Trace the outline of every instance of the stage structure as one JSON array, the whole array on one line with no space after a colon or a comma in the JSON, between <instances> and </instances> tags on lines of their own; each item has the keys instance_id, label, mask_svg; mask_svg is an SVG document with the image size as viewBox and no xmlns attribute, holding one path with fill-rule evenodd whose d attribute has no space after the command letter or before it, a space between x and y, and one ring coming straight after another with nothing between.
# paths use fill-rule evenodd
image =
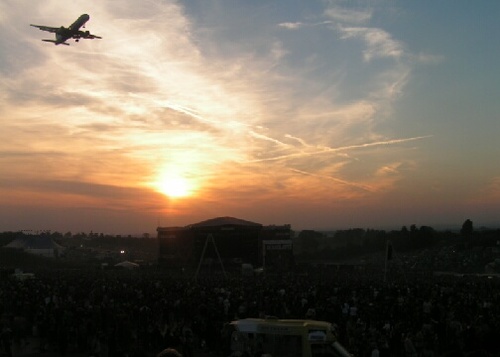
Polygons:
<instances>
[{"instance_id":1,"label":"stage structure","mask_svg":"<svg viewBox=\"0 0 500 357\"><path fill-rule=\"evenodd\" d=\"M264 266L264 262L268 268L284 270L290 269L293 262L293 254L292 233L290 225L272 226L264 226L258 223L248 221L231 217L219 217L183 227L158 227L159 257L159 263L168 266L196 269L196 273L209 269L221 269L224 274L228 270L241 270L242 264L250 264L255 268Z\"/></svg>"},{"instance_id":2,"label":"stage structure","mask_svg":"<svg viewBox=\"0 0 500 357\"><path fill-rule=\"evenodd\" d=\"M224 267L223 262L220 255L213 237L212 234L208 234L205 243L198 265L195 275L195 280L197 280L200 270L201 267L204 261L207 248L210 242L212 244L214 249L217 256L217 259L221 266L224 277L226 277L226 273Z\"/></svg>"},{"instance_id":3,"label":"stage structure","mask_svg":"<svg viewBox=\"0 0 500 357\"><path fill-rule=\"evenodd\" d=\"M262 253L263 259L263 265L264 270L281 270L288 271L293 268L293 246L291 240L267 240L263 242L263 249Z\"/></svg>"}]
</instances>

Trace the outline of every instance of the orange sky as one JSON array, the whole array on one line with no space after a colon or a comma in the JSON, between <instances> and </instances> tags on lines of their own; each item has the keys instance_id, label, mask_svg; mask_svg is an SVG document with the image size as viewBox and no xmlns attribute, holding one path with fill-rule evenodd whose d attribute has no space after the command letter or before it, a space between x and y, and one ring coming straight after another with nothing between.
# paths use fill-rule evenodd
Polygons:
<instances>
[{"instance_id":1,"label":"orange sky","mask_svg":"<svg viewBox=\"0 0 500 357\"><path fill-rule=\"evenodd\" d=\"M456 76L455 48L427 38L415 39L411 34L419 29L420 8L387 3L384 8L360 7L318 1L307 4L308 10L291 7L284 11L279 2L267 5L240 3L219 7L217 1L148 1L148 7L137 1L50 1L7 0L0 5L2 82L0 88L0 166L0 231L21 229L121 233L154 232L157 226L184 225L219 216L231 216L266 224L291 224L293 229L312 229L460 224L467 218L486 224L498 222L500 168L497 163L498 146L493 142L500 130L498 122L490 120L498 105L492 95L482 96L480 112L471 112L480 100L457 90L472 80ZM51 26L70 25L82 12L91 14L86 29L104 39L71 42L71 46L54 46L39 40L54 35L29 27L29 23ZM483 89L495 85L495 76L483 78ZM385 29L376 19L391 18ZM440 76L462 82L432 81ZM473 115L481 125L472 125L467 120Z\"/></svg>"}]
</instances>

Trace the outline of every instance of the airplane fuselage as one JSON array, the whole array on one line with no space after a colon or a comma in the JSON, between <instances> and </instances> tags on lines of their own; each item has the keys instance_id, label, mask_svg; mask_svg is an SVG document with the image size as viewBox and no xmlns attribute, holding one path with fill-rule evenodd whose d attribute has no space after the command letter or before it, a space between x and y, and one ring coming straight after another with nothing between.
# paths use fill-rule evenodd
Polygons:
<instances>
[{"instance_id":1,"label":"airplane fuselage","mask_svg":"<svg viewBox=\"0 0 500 357\"><path fill-rule=\"evenodd\" d=\"M90 19L90 16L87 14L82 14L75 22L68 27L68 29L72 31L76 31L79 30L80 27L84 26L86 22Z\"/></svg>"},{"instance_id":2,"label":"airplane fuselage","mask_svg":"<svg viewBox=\"0 0 500 357\"><path fill-rule=\"evenodd\" d=\"M55 34L56 38L56 43L62 43L71 38L79 31L80 27L84 26L86 22L91 18L88 14L82 14L76 21L67 28L66 28L62 26L57 30Z\"/></svg>"}]
</instances>

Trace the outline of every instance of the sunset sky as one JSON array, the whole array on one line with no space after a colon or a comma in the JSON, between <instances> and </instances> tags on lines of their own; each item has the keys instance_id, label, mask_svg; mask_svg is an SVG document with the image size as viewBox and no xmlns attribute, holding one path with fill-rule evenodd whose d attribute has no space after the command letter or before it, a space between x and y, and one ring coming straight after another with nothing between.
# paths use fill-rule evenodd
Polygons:
<instances>
[{"instance_id":1,"label":"sunset sky","mask_svg":"<svg viewBox=\"0 0 500 357\"><path fill-rule=\"evenodd\" d=\"M420 226L460 225L469 218L475 225L500 226L500 1L404 1L193 0L179 1L161 0L1 0L0 7L0 230L42 230L120 234L154 233L158 226L181 226L220 216L231 216L263 224L291 224L293 229L333 229ZM55 37L28 25L68 26L85 12L91 15L85 29L104 38L57 46L40 40Z\"/></svg>"}]
</instances>

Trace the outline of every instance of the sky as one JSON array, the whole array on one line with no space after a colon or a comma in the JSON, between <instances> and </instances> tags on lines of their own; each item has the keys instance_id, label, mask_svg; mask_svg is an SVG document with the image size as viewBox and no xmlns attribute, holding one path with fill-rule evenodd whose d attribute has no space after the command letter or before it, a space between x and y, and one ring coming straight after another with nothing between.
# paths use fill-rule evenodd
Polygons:
<instances>
[{"instance_id":1,"label":"sky","mask_svg":"<svg viewBox=\"0 0 500 357\"><path fill-rule=\"evenodd\" d=\"M2 0L0 6L0 231L41 230L118 234L155 233L157 226L183 226L223 215L269 225L291 224L292 229L333 229L460 225L468 218L477 226L500 226L500 89L499 1L431 0L416 1L278 0L146 0ZM91 16L84 29L103 38L56 46L40 40L55 37L28 25L68 26L85 12Z\"/></svg>"}]
</instances>

